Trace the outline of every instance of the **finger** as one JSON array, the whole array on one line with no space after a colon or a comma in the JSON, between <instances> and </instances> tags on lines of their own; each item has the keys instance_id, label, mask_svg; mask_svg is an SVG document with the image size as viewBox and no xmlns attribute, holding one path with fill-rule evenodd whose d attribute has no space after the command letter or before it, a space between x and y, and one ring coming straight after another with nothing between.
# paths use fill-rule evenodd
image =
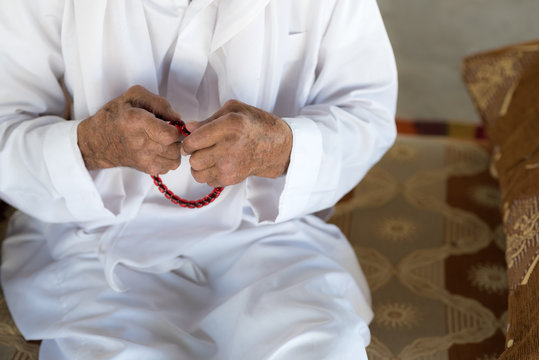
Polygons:
<instances>
[{"instance_id":1,"label":"finger","mask_svg":"<svg viewBox=\"0 0 539 360\"><path fill-rule=\"evenodd\" d=\"M226 115L231 112L241 111L246 105L236 100L229 100L216 112L212 115L206 119L198 122L190 122L186 123L186 128L191 132L195 131L199 128L217 119Z\"/></svg>"},{"instance_id":2,"label":"finger","mask_svg":"<svg viewBox=\"0 0 539 360\"><path fill-rule=\"evenodd\" d=\"M211 186L216 186L214 185L210 185L211 184L215 184L216 182L216 176L217 170L215 167L211 167L203 170L196 170L192 168L191 169L191 173L193 177L197 182L202 183L207 183L207 184Z\"/></svg>"},{"instance_id":3,"label":"finger","mask_svg":"<svg viewBox=\"0 0 539 360\"><path fill-rule=\"evenodd\" d=\"M158 143L166 145L176 142L180 142L183 136L176 127L156 118L155 115L142 108L137 108L131 107L124 110L124 115L121 119L123 125L127 130L132 132L135 131L139 132L141 130L145 133L146 137Z\"/></svg>"},{"instance_id":4,"label":"finger","mask_svg":"<svg viewBox=\"0 0 539 360\"><path fill-rule=\"evenodd\" d=\"M204 121L196 122L194 121L185 123L185 126L187 130L191 133L194 131L196 131L199 127L203 126L206 122L206 120Z\"/></svg>"},{"instance_id":5,"label":"finger","mask_svg":"<svg viewBox=\"0 0 539 360\"><path fill-rule=\"evenodd\" d=\"M210 122L219 118L231 112L239 112L247 106L243 103L237 100L229 100L225 102L225 103L220 109L211 116L203 121L201 122L205 123Z\"/></svg>"},{"instance_id":6,"label":"finger","mask_svg":"<svg viewBox=\"0 0 539 360\"><path fill-rule=\"evenodd\" d=\"M162 175L167 173L168 171L177 169L181 163L181 159L172 160L157 156L152 159L152 163L143 171L151 175Z\"/></svg>"},{"instance_id":7,"label":"finger","mask_svg":"<svg viewBox=\"0 0 539 360\"><path fill-rule=\"evenodd\" d=\"M222 136L223 132L223 126L219 120L221 119L217 119L214 121L208 122L202 126L200 126L197 130L187 137L184 140L182 144L182 155L190 155L196 151L214 146L219 140Z\"/></svg>"},{"instance_id":8,"label":"finger","mask_svg":"<svg viewBox=\"0 0 539 360\"><path fill-rule=\"evenodd\" d=\"M165 145L169 145L174 143L178 143L182 140L183 136L174 125L172 125L160 120L153 116L145 117L143 121L143 126L146 133L149 138L153 141L160 144Z\"/></svg>"},{"instance_id":9,"label":"finger","mask_svg":"<svg viewBox=\"0 0 539 360\"><path fill-rule=\"evenodd\" d=\"M162 170L161 174L165 174L167 172L172 170L176 170L181 164L181 158L173 159L169 159L159 156L156 159L159 164L161 165L162 169Z\"/></svg>"},{"instance_id":10,"label":"finger","mask_svg":"<svg viewBox=\"0 0 539 360\"><path fill-rule=\"evenodd\" d=\"M217 165L201 170L198 170L191 168L191 172L194 179L198 182L202 183L206 183L211 186L215 187L220 186L226 186L238 184L246 179L247 176L236 173L228 173L223 171L221 166Z\"/></svg>"},{"instance_id":11,"label":"finger","mask_svg":"<svg viewBox=\"0 0 539 360\"><path fill-rule=\"evenodd\" d=\"M180 115L173 109L168 101L164 98L151 92L140 85L136 85L128 89L124 94L126 100L131 106L144 109L167 121L177 121L181 119Z\"/></svg>"},{"instance_id":12,"label":"finger","mask_svg":"<svg viewBox=\"0 0 539 360\"><path fill-rule=\"evenodd\" d=\"M159 144L161 147L161 151L157 154L160 156L166 159L172 160L176 160L181 158L181 144L179 143L175 143L166 146Z\"/></svg>"},{"instance_id":13,"label":"finger","mask_svg":"<svg viewBox=\"0 0 539 360\"><path fill-rule=\"evenodd\" d=\"M212 180L205 183L207 184L207 185L211 187L222 187L227 186L221 183L217 180Z\"/></svg>"},{"instance_id":14,"label":"finger","mask_svg":"<svg viewBox=\"0 0 539 360\"><path fill-rule=\"evenodd\" d=\"M178 143L174 143L170 145L164 145L154 142L150 140L146 143L144 151L146 155L152 157L159 156L171 160L176 160L181 158L180 148L182 144Z\"/></svg>"},{"instance_id":15,"label":"finger","mask_svg":"<svg viewBox=\"0 0 539 360\"><path fill-rule=\"evenodd\" d=\"M199 171L210 168L216 165L217 159L219 155L216 150L215 146L194 152L191 156L189 160L191 168L195 170Z\"/></svg>"}]
</instances>

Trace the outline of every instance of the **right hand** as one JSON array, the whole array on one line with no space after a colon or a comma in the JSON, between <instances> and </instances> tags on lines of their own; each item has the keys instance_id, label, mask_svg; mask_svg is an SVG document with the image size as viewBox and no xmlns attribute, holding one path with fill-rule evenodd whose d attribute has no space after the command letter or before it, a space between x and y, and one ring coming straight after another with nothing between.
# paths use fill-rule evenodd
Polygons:
<instances>
[{"instance_id":1,"label":"right hand","mask_svg":"<svg viewBox=\"0 0 539 360\"><path fill-rule=\"evenodd\" d=\"M86 119L79 124L77 132L79 147L88 170L117 167L122 166L131 167L151 175L164 174L179 167L181 159L180 148L183 137L175 126L171 125L166 121L180 121L180 115L174 111L166 99L150 92L141 86L133 86L120 96L106 104L94 115Z\"/></svg>"}]
</instances>

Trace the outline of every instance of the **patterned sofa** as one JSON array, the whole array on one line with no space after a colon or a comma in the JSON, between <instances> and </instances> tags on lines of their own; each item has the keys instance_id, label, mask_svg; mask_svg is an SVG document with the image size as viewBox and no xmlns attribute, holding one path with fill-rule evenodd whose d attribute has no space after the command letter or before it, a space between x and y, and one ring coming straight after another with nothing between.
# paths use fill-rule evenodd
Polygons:
<instances>
[{"instance_id":1,"label":"patterned sofa","mask_svg":"<svg viewBox=\"0 0 539 360\"><path fill-rule=\"evenodd\" d=\"M526 44L470 57L463 64L464 78L483 118L487 139L482 128L451 121L398 120L399 134L395 145L355 189L339 202L330 221L340 227L354 246L372 290L375 318L372 324L372 340L367 352L371 360L503 360L539 359L539 272L535 270L539 250L539 87L539 45ZM38 343L24 341L13 322L5 303L0 296L0 360L37 360ZM12 209L0 202L0 239Z\"/></svg>"}]
</instances>

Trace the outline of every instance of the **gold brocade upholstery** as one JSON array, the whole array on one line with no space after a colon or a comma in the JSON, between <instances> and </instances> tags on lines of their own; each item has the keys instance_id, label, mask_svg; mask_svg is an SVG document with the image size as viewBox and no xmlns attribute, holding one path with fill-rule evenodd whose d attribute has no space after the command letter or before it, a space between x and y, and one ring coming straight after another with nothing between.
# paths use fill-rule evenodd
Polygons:
<instances>
[{"instance_id":1,"label":"gold brocade upholstery","mask_svg":"<svg viewBox=\"0 0 539 360\"><path fill-rule=\"evenodd\" d=\"M471 95L483 120L493 152L493 169L498 176L503 198L503 219L507 242L506 256L510 291L508 312L509 328L507 336L507 349L499 359L506 360L539 359L539 255L539 41L521 44L475 55L465 60L463 66L463 75Z\"/></svg>"},{"instance_id":2,"label":"gold brocade upholstery","mask_svg":"<svg viewBox=\"0 0 539 360\"><path fill-rule=\"evenodd\" d=\"M443 137L401 135L391 150L369 173L352 194L339 204L331 221L338 225L347 235L355 249L372 291L375 317L371 326L372 342L367 351L370 360L468 360L494 360L503 350L507 302L507 278L505 272L504 251L505 243L499 210L500 193L496 181L488 174L489 154L480 142Z\"/></svg>"}]
</instances>

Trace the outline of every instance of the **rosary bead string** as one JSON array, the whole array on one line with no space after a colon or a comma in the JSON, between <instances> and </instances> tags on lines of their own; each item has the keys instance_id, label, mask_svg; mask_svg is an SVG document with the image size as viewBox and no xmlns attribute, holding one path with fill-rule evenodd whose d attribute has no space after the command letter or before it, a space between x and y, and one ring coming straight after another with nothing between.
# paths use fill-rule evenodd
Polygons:
<instances>
[{"instance_id":1,"label":"rosary bead string","mask_svg":"<svg viewBox=\"0 0 539 360\"><path fill-rule=\"evenodd\" d=\"M200 208L208 205L212 202L219 197L224 188L222 187L215 187L211 193L204 197L198 200L187 200L180 197L174 194L163 182L159 175L150 175L153 179L154 183L158 188L160 192L164 194L165 198L171 201L173 204L192 209L196 208ZM184 122L180 120L181 121L170 121L169 123L175 126L185 137L191 134L186 128Z\"/></svg>"}]
</instances>

